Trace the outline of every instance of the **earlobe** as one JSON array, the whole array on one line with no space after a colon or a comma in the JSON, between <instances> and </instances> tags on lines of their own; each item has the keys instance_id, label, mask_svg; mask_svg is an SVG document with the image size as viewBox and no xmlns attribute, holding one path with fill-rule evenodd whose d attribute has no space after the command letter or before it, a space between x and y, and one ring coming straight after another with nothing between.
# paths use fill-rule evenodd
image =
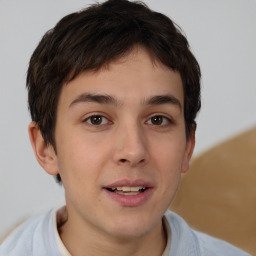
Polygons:
<instances>
[{"instance_id":1,"label":"earlobe","mask_svg":"<svg viewBox=\"0 0 256 256\"><path fill-rule=\"evenodd\" d=\"M194 150L195 142L195 131L193 130L190 135L188 139L187 140L185 153L183 161L182 168L181 172L184 173L186 173L189 169L190 165L190 161Z\"/></svg>"},{"instance_id":2,"label":"earlobe","mask_svg":"<svg viewBox=\"0 0 256 256\"><path fill-rule=\"evenodd\" d=\"M31 122L29 125L28 130L31 143L32 147L33 147L34 153L39 163L45 170L48 174L52 175L56 175L60 172L58 172L57 159L56 154L52 145L46 143L43 138L41 132L38 127L38 126L35 122Z\"/></svg>"}]
</instances>

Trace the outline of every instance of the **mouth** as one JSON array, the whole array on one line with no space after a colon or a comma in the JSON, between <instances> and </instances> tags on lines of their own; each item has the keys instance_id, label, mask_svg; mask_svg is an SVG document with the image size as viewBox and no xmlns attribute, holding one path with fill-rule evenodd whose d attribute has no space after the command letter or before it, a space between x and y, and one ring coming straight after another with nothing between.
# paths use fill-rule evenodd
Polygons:
<instances>
[{"instance_id":1,"label":"mouth","mask_svg":"<svg viewBox=\"0 0 256 256\"><path fill-rule=\"evenodd\" d=\"M153 185L142 180L137 180L133 181L129 180L121 180L119 181L111 184L103 188L107 195L113 200L122 206L126 206L131 207L138 206L144 204L152 195L154 191Z\"/></svg>"},{"instance_id":2,"label":"mouth","mask_svg":"<svg viewBox=\"0 0 256 256\"><path fill-rule=\"evenodd\" d=\"M128 186L124 186L120 187L116 187L106 188L109 192L111 192L121 195L128 196L132 196L139 195L141 193L145 192L148 188L149 187L139 186L132 187Z\"/></svg>"}]
</instances>

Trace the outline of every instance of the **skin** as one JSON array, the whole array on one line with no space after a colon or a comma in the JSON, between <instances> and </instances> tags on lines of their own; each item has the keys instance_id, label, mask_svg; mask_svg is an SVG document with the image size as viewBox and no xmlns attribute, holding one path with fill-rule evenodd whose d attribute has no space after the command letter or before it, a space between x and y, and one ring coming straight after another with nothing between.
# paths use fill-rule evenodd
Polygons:
<instances>
[{"instance_id":1,"label":"skin","mask_svg":"<svg viewBox=\"0 0 256 256\"><path fill-rule=\"evenodd\" d=\"M57 155L52 146L45 143L36 124L32 122L29 127L30 138L36 157L43 168L51 175L60 174L65 189L66 205L69 220L61 227L60 235L63 242L72 255L116 255L116 251L120 255L161 255L166 245L166 239L162 223L164 213L170 205L178 188L182 172L186 172L189 168L189 163L194 147L194 132L186 140L184 114L184 98L181 78L179 73L172 70L150 57L146 50L138 47L122 58L113 62L107 67L95 72L84 72L72 81L63 86L58 104L55 136ZM152 191L149 197L137 206L124 206L112 199L103 187L123 179L130 180L144 180L152 185ZM112 97L110 102L96 102L83 95L107 95ZM169 96L172 100L165 103L152 102L152 97L161 96ZM91 115L97 115L95 125L92 121Z\"/></svg>"}]
</instances>

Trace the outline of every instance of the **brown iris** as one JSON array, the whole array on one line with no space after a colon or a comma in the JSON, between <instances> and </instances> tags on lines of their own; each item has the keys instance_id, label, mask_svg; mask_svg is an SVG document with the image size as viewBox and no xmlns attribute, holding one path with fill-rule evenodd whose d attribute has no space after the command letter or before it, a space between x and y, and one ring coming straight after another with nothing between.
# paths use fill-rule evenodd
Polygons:
<instances>
[{"instance_id":1,"label":"brown iris","mask_svg":"<svg viewBox=\"0 0 256 256\"><path fill-rule=\"evenodd\" d=\"M151 121L153 125L161 125L163 122L163 117L161 116L155 116L151 118Z\"/></svg>"},{"instance_id":2,"label":"brown iris","mask_svg":"<svg viewBox=\"0 0 256 256\"><path fill-rule=\"evenodd\" d=\"M90 117L91 124L96 125L100 125L102 122L102 116L96 115L98 116L94 116Z\"/></svg>"}]
</instances>

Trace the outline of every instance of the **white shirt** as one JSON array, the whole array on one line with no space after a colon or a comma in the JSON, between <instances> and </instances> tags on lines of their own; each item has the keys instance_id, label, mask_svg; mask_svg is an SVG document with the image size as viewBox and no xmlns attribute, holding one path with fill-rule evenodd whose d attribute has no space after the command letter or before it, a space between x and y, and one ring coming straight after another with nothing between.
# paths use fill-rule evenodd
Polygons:
<instances>
[{"instance_id":1,"label":"white shirt","mask_svg":"<svg viewBox=\"0 0 256 256\"><path fill-rule=\"evenodd\" d=\"M56 211L52 210L45 214L29 219L14 231L3 243L0 247L0 256L72 256L65 247L60 238L57 230ZM168 239L166 248L162 256L241 256L250 256L249 254L223 241L194 230L189 227L183 219L176 214L168 210L165 214L164 218Z\"/></svg>"}]
</instances>

